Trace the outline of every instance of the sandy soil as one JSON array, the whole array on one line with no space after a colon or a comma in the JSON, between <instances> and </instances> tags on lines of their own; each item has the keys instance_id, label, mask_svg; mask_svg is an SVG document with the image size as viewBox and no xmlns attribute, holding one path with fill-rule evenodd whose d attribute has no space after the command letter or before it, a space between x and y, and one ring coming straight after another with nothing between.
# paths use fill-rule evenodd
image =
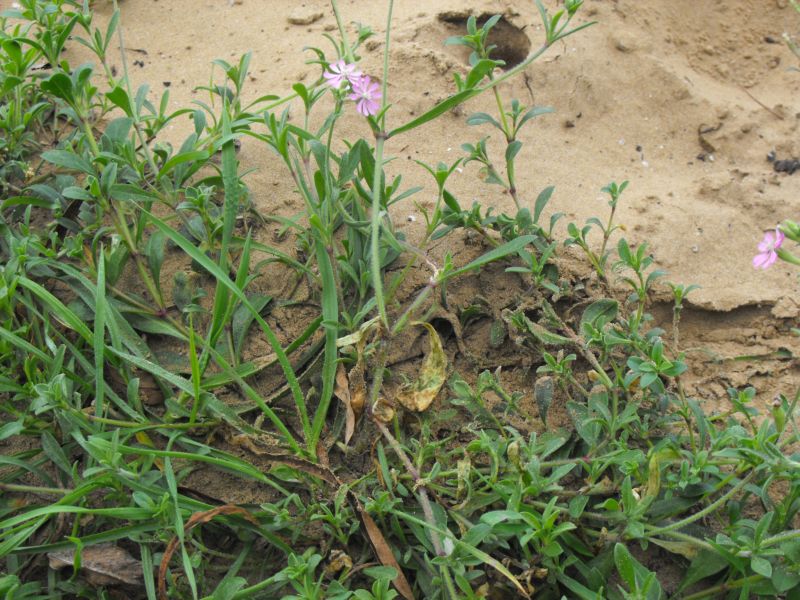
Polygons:
<instances>
[{"instance_id":1,"label":"sandy soil","mask_svg":"<svg viewBox=\"0 0 800 600\"><path fill-rule=\"evenodd\" d=\"M796 359L775 360L772 352L785 347L797 357L800 347L787 329L800 313L797 275L782 263L763 273L750 267L762 231L799 212L800 175L777 174L765 157L774 149L780 159L800 156L798 131L800 75L788 69L798 63L780 39L784 31L800 30L800 18L785 0L698 2L694 0L587 0L581 18L598 24L556 46L503 90L506 97L557 109L525 131L519 186L523 201L531 204L543 186L557 185L550 208L567 214L561 225L605 213L606 207L599 189L610 181L631 180L618 214L630 242L648 242L671 281L700 284L683 319L686 348L696 348L695 393L719 400L726 385L766 385L769 392L790 391L797 380ZM315 45L332 52L322 33L336 34L333 16L325 0L124 0L121 14L133 84L149 83L158 94L168 87L172 106L178 108L208 96L194 89L222 77L210 67L215 57L234 62L245 51L253 51L249 95L284 94L296 80L313 81L319 68L304 62L312 56L302 48ZM390 63L390 127L406 121L454 91L452 73L465 72L466 56L456 47L442 45L446 37L462 32L465 16L502 13L508 21L504 36L512 50L541 44L542 34L533 2L514 0L396 0ZM488 95L410 135L393 137L386 151L397 158L389 169L404 176L407 185L426 185L417 202L433 201L429 177L411 159L432 163L456 160L463 142L474 142L490 131L465 127L465 116L474 111L494 112L493 100ZM256 169L246 178L260 211L291 215L301 209L283 171L265 147L245 139L240 155L243 169ZM377 34L362 50L363 71L377 76L382 63L385 8L383 2L340 0L345 19L371 26ZM496 188L482 185L472 164L452 179L449 187L465 206L476 200L507 209L511 201ZM398 221L413 239L416 226L405 217L420 214L411 200L398 209ZM353 114L344 123L346 138L370 135L365 121ZM176 121L168 135L176 145L192 130L190 120ZM111 2L99 1L93 6L101 16L111 14ZM740 355L760 355L767 360L724 361ZM791 375L767 384L765 376L770 372Z\"/></svg>"}]
</instances>

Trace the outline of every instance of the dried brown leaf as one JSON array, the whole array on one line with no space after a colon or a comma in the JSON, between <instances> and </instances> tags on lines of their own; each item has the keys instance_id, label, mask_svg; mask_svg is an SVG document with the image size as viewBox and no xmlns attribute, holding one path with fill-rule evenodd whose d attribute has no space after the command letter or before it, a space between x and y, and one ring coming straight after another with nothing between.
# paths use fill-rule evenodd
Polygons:
<instances>
[{"instance_id":1,"label":"dried brown leaf","mask_svg":"<svg viewBox=\"0 0 800 600\"><path fill-rule=\"evenodd\" d=\"M239 515L257 526L260 524L246 509L233 505L228 504L205 511L194 513L184 525L184 533L186 534L192 530L195 526L209 522L218 515ZM175 535L170 541L166 548L160 565L158 577L158 596L159 600L167 600L166 579L166 572L171 558L178 547L179 543L179 539Z\"/></svg>"},{"instance_id":2,"label":"dried brown leaf","mask_svg":"<svg viewBox=\"0 0 800 600\"><path fill-rule=\"evenodd\" d=\"M333 549L330 555L330 559L324 570L325 574L332 577L344 570L349 571L353 568L353 562L351 557L346 553L337 549Z\"/></svg>"},{"instance_id":3,"label":"dried brown leaf","mask_svg":"<svg viewBox=\"0 0 800 600\"><path fill-rule=\"evenodd\" d=\"M344 441L347 445L354 434L356 418L354 410L352 406L350 388L348 378L343 364L340 363L337 369L334 392L335 396L341 401L345 409L345 437Z\"/></svg>"},{"instance_id":4,"label":"dried brown leaf","mask_svg":"<svg viewBox=\"0 0 800 600\"><path fill-rule=\"evenodd\" d=\"M446 380L447 359L444 353L439 335L430 323L419 322L414 324L423 326L428 330L430 346L429 352L423 363L419 378L415 381L400 388L397 394L397 399L406 409L417 412L425 411L430 405L440 390Z\"/></svg>"},{"instance_id":5,"label":"dried brown leaf","mask_svg":"<svg viewBox=\"0 0 800 600\"><path fill-rule=\"evenodd\" d=\"M380 529L371 517L364 509L362 505L356 500L356 508L369 540L382 565L391 567L395 569L398 575L393 581L395 587L402 597L408 600L414 600L414 596L410 585L394 556L388 543L382 533Z\"/></svg>"},{"instance_id":6,"label":"dried brown leaf","mask_svg":"<svg viewBox=\"0 0 800 600\"><path fill-rule=\"evenodd\" d=\"M374 419L385 424L391 422L395 414L395 410L385 398L379 397L375 404L373 406L371 411Z\"/></svg>"},{"instance_id":7,"label":"dried brown leaf","mask_svg":"<svg viewBox=\"0 0 800 600\"><path fill-rule=\"evenodd\" d=\"M143 572L141 562L132 557L126 550L111 543L106 543L83 547L80 556L80 569L91 585L143 585ZM47 554L50 568L56 570L66 567L74 567L74 549L51 552Z\"/></svg>"},{"instance_id":8,"label":"dried brown leaf","mask_svg":"<svg viewBox=\"0 0 800 600\"><path fill-rule=\"evenodd\" d=\"M357 420L361 416L366 402L367 394L367 390L364 375L364 364L360 355L357 365L352 369L348 375L350 390L350 403Z\"/></svg>"}]
</instances>

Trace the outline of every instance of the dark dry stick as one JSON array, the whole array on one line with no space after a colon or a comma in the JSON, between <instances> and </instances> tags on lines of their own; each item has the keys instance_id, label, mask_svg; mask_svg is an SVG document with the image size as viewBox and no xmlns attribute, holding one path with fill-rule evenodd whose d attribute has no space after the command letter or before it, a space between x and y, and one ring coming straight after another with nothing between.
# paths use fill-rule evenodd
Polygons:
<instances>
[{"instance_id":1,"label":"dark dry stick","mask_svg":"<svg viewBox=\"0 0 800 600\"><path fill-rule=\"evenodd\" d=\"M745 88L741 87L742 91L743 91L755 102L774 116L780 120L784 120L784 117L772 109L767 106L755 97Z\"/></svg>"}]
</instances>

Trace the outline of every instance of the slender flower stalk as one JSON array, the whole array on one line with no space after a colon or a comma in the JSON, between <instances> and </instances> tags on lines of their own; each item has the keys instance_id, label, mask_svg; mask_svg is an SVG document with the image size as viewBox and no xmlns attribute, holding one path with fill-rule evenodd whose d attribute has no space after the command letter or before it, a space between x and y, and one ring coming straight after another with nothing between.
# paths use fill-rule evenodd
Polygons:
<instances>
[{"instance_id":1,"label":"slender flower stalk","mask_svg":"<svg viewBox=\"0 0 800 600\"><path fill-rule=\"evenodd\" d=\"M382 218L381 199L383 180L383 159L384 145L388 136L385 130L385 112L387 105L387 88L389 61L390 37L393 8L393 0L389 0L387 18L381 98L382 102L380 114L382 115L376 134L374 175L372 192L370 256L370 265L373 285L379 313L384 326L388 329L388 320L381 273L379 238Z\"/></svg>"}]
</instances>

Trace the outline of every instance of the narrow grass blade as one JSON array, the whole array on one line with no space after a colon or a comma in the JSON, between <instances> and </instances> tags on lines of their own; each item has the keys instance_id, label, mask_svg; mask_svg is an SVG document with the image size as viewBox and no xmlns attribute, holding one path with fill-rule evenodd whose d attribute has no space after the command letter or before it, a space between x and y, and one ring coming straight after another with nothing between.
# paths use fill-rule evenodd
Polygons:
<instances>
[{"instance_id":1,"label":"narrow grass blade","mask_svg":"<svg viewBox=\"0 0 800 600\"><path fill-rule=\"evenodd\" d=\"M325 330L325 343L322 379L323 386L319 403L314 418L310 435L307 440L307 447L311 456L316 456L316 446L323 427L334 389L338 354L337 346L339 313L337 287L329 254L322 244L322 240L316 239L316 246L317 261L322 281L322 296L323 326Z\"/></svg>"},{"instance_id":2,"label":"narrow grass blade","mask_svg":"<svg viewBox=\"0 0 800 600\"><path fill-rule=\"evenodd\" d=\"M37 283L25 277L20 277L17 281L20 286L29 290L39 298L47 307L50 311L52 317L58 320L75 331L88 343L93 343L94 334L79 317L50 292Z\"/></svg>"},{"instance_id":3,"label":"narrow grass blade","mask_svg":"<svg viewBox=\"0 0 800 600\"><path fill-rule=\"evenodd\" d=\"M429 529L450 540L453 544L482 562L491 566L505 577L513 584L523 597L527 598L531 597L515 576L501 563L484 552L473 546L462 541L454 536L451 532L432 525L426 521L397 510L391 509L391 513L401 519Z\"/></svg>"},{"instance_id":4,"label":"narrow grass blade","mask_svg":"<svg viewBox=\"0 0 800 600\"><path fill-rule=\"evenodd\" d=\"M524 235L495 248L481 256L464 266L444 274L443 279L449 279L480 268L491 262L517 252L535 240L537 236L529 235Z\"/></svg>"},{"instance_id":5,"label":"narrow grass blade","mask_svg":"<svg viewBox=\"0 0 800 600\"><path fill-rule=\"evenodd\" d=\"M105 339L106 300L105 295L105 255L102 243L98 250L97 271L97 283L95 289L95 314L93 340L95 391L95 415L104 416L105 379L104 370L105 361L104 357Z\"/></svg>"},{"instance_id":6,"label":"narrow grass blade","mask_svg":"<svg viewBox=\"0 0 800 600\"><path fill-rule=\"evenodd\" d=\"M310 425L304 397L295 373L279 341L272 330L249 301L245 295L216 264L201 252L188 240L170 227L160 219L151 213L147 213L149 219L159 229L220 282L224 284L251 312L264 333L281 366L292 394L304 431L310 431Z\"/></svg>"},{"instance_id":7,"label":"narrow grass blade","mask_svg":"<svg viewBox=\"0 0 800 600\"><path fill-rule=\"evenodd\" d=\"M228 277L229 267L229 259L228 254L239 203L240 189L234 143L234 139L231 137L222 147L222 176L224 191L222 235L218 265L220 270ZM229 322L234 304L230 300L230 293L223 282L218 280L215 290L211 323L208 334L208 345L214 348L225 325ZM226 102L223 108L222 121L223 136L231 136L231 128L229 112L229 107ZM203 371L206 365L206 361L202 360Z\"/></svg>"}]
</instances>

